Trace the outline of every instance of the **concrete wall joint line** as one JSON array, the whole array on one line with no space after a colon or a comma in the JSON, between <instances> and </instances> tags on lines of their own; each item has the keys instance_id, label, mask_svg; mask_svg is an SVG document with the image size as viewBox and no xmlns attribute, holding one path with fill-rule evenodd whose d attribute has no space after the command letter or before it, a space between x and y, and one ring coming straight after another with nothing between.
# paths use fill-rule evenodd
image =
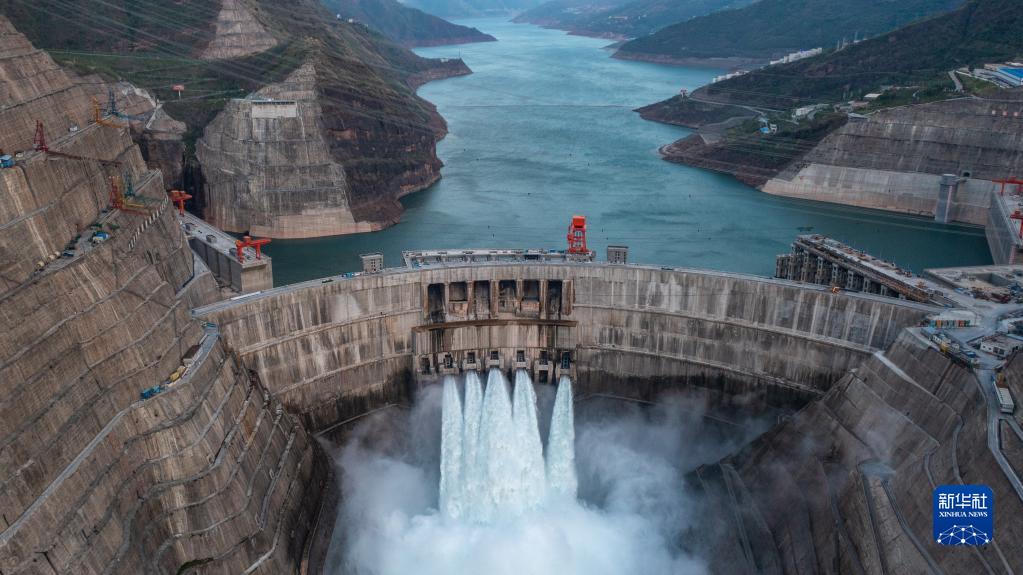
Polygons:
<instances>
[{"instance_id":1,"label":"concrete wall joint line","mask_svg":"<svg viewBox=\"0 0 1023 575\"><path fill-rule=\"evenodd\" d=\"M678 356L619 347L591 346L580 345L576 349L605 352L627 353L659 358L667 358L721 370L767 381L775 385L814 395L819 397L825 395L824 391L819 390L767 374L749 371L716 362L684 356Z\"/></svg>"},{"instance_id":2,"label":"concrete wall joint line","mask_svg":"<svg viewBox=\"0 0 1023 575\"><path fill-rule=\"evenodd\" d=\"M691 313L682 313L640 308L634 309L625 309L609 306L575 303L576 310L589 308L613 311L625 311L647 313L655 315L692 319L714 323L731 325L793 337L827 344L863 353L873 353L877 348L839 339L766 324L759 324L734 318L723 318Z\"/></svg>"}]
</instances>

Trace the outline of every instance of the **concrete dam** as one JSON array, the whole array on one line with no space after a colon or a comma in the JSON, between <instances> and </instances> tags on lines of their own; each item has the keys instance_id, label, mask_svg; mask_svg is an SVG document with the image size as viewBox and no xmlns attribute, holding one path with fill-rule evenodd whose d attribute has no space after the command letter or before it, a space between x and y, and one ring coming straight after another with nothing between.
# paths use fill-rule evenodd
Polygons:
<instances>
[{"instance_id":1,"label":"concrete dam","mask_svg":"<svg viewBox=\"0 0 1023 575\"><path fill-rule=\"evenodd\" d=\"M444 264L434 269L398 269L341 280L298 284L194 310L198 318L216 324L225 340L291 412L299 413L310 431L320 431L378 402L405 400L409 386L436 381L439 375L498 367L504 370L527 369L541 383L571 374L579 394L607 391L650 399L667 386L695 386L722 399L754 392L767 405L792 408L823 395L840 376L895 340L902 327L918 324L933 308L881 297L837 297L822 288L735 274L589 263L497 263Z\"/></svg>"}]
</instances>

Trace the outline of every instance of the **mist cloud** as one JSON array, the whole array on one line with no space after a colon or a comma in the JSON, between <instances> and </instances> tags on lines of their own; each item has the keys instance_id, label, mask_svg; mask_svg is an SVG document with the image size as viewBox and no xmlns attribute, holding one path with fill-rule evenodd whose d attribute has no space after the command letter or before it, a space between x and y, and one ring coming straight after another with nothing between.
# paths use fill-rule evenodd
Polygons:
<instances>
[{"instance_id":1,"label":"mist cloud","mask_svg":"<svg viewBox=\"0 0 1023 575\"><path fill-rule=\"evenodd\" d=\"M698 407L676 398L648 410L602 399L576 404L576 454L579 477L580 502L559 501L517 517L503 517L485 526L446 518L437 511L440 422L440 386L433 386L420 395L412 411L375 416L359 426L337 458L343 493L327 572L339 575L450 575L454 574L521 575L617 575L636 572L646 575L701 575L707 572L705 561L684 550L684 539L698 526L697 503L685 487L684 474L704 460L714 460L734 445L705 435ZM541 418L548 418L553 394L540 386ZM541 430L546 441L546 421Z\"/></svg>"}]
</instances>

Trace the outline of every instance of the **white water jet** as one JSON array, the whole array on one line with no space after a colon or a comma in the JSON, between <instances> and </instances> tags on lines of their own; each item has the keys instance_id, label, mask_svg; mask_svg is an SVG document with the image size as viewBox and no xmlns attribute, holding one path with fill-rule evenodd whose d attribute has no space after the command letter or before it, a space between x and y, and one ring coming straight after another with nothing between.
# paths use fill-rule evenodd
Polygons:
<instances>
[{"instance_id":1,"label":"white water jet","mask_svg":"<svg viewBox=\"0 0 1023 575\"><path fill-rule=\"evenodd\" d=\"M462 445L463 455L462 460L463 468L461 476L463 481L461 499L463 507L473 505L480 497L480 493L485 487L485 479L480 464L479 445L483 398L482 383L476 371L469 371L465 378L465 391Z\"/></svg>"},{"instance_id":2,"label":"white water jet","mask_svg":"<svg viewBox=\"0 0 1023 575\"><path fill-rule=\"evenodd\" d=\"M575 460L575 441L573 395L569 377L561 376L559 383L552 415L547 450L546 468L548 487L553 495L574 500L577 495L578 484Z\"/></svg>"},{"instance_id":3,"label":"white water jet","mask_svg":"<svg viewBox=\"0 0 1023 575\"><path fill-rule=\"evenodd\" d=\"M509 397L506 377L497 368L489 371L485 393L476 372L466 374L464 409L459 397L457 383L451 378L445 378L443 399L440 494L439 508L444 516L454 519L462 518L475 523L489 523L499 519L513 518L544 505L549 488L561 498L575 498L576 488L571 384L567 377L561 379L551 429L550 460L545 462L538 422L536 393L529 375L522 369L516 373L513 395ZM552 480L548 476L548 470L553 471Z\"/></svg>"},{"instance_id":4,"label":"white water jet","mask_svg":"<svg viewBox=\"0 0 1023 575\"><path fill-rule=\"evenodd\" d=\"M439 508L446 517L457 518L461 516L464 485L462 478L463 464L463 417L462 406L457 383L454 377L446 376L443 385L442 424L442 444L439 495Z\"/></svg>"},{"instance_id":5,"label":"white water jet","mask_svg":"<svg viewBox=\"0 0 1023 575\"><path fill-rule=\"evenodd\" d=\"M514 389L513 414L516 436L515 450L514 455L517 459L521 498L521 503L524 508L534 508L543 502L546 489L546 477L542 443L540 437L536 406L536 396L532 381L526 371L521 369L516 372Z\"/></svg>"},{"instance_id":6,"label":"white water jet","mask_svg":"<svg viewBox=\"0 0 1023 575\"><path fill-rule=\"evenodd\" d=\"M514 453L516 441L512 416L512 407L505 378L498 369L492 369L488 375L487 386L484 394L482 416L480 425L478 455L475 465L483 479L473 500L467 502L467 515L478 521L489 522L498 516L516 513L520 508L518 479L515 475Z\"/></svg>"}]
</instances>

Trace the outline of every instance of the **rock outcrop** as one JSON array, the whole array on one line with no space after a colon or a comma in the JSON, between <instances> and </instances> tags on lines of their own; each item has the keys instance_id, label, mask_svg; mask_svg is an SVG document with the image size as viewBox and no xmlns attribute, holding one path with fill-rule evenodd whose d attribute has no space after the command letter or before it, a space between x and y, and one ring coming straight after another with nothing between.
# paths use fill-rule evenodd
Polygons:
<instances>
[{"instance_id":1,"label":"rock outcrop","mask_svg":"<svg viewBox=\"0 0 1023 575\"><path fill-rule=\"evenodd\" d=\"M169 116L164 109L160 107L153 111L153 118L147 123L139 138L139 145L143 156L150 168L160 170L163 175L164 182L167 187L173 189L183 189L183 177L186 148L183 138L187 130L186 124Z\"/></svg>"}]
</instances>

